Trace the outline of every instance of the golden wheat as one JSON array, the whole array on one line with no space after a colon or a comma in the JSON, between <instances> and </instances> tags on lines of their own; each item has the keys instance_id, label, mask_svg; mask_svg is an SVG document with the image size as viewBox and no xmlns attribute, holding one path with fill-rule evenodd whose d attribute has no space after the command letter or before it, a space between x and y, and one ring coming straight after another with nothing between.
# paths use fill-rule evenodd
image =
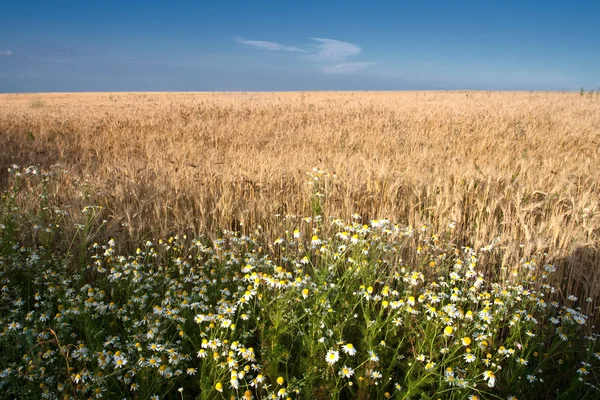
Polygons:
<instances>
[{"instance_id":1,"label":"golden wheat","mask_svg":"<svg viewBox=\"0 0 600 400\"><path fill-rule=\"evenodd\" d=\"M284 214L310 215L312 204L306 172L317 166L338 176L328 181L323 200L326 215L347 217L356 212L365 219L386 217L415 226L427 223L440 232L451 221L457 222L456 236L465 243L482 246L499 239L504 255L497 263L516 264L524 256L537 254L568 267L565 290L585 296L600 295L600 186L600 97L570 93L500 93L492 92L312 93L185 93L0 95L1 182L5 182L7 165L58 164L71 172L55 194L72 203L80 201L71 179L87 180L93 200L109 209L111 235L135 239L191 229L198 232L213 232L220 227L262 226L266 236Z\"/></svg>"}]
</instances>

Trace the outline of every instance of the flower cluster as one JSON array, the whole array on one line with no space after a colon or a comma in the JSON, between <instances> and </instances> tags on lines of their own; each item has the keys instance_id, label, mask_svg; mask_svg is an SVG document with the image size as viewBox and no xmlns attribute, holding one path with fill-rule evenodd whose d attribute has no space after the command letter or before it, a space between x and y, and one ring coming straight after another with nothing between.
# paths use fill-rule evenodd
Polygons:
<instances>
[{"instance_id":1,"label":"flower cluster","mask_svg":"<svg viewBox=\"0 0 600 400\"><path fill-rule=\"evenodd\" d=\"M0 347L0 390L10 397L51 398L179 397L226 398L410 398L422 396L464 399L497 396L513 398L598 396L599 339L574 297L559 303L558 289L549 284L554 267L547 264L541 277L528 267L534 260L517 267L521 280L510 281L478 272L478 251L425 235L417 240L412 227L402 227L384 219L361 223L358 215L351 220L285 217L291 226L273 243L266 243L260 235L223 231L220 238L178 236L144 243L130 254L119 254L115 240L92 244L82 264L42 246L17 243L4 224L0 232ZM404 249L418 240L421 259L410 263L402 260Z\"/></svg>"}]
</instances>

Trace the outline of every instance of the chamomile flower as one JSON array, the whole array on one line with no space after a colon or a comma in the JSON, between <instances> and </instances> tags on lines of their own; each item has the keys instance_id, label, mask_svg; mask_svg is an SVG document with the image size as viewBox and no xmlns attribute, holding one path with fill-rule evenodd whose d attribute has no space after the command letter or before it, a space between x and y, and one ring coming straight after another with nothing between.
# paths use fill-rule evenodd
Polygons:
<instances>
[{"instance_id":1,"label":"chamomile flower","mask_svg":"<svg viewBox=\"0 0 600 400\"><path fill-rule=\"evenodd\" d=\"M494 387L496 380L495 373L490 370L488 370L484 372L483 375L484 380L486 380L489 387Z\"/></svg>"},{"instance_id":2,"label":"chamomile flower","mask_svg":"<svg viewBox=\"0 0 600 400\"><path fill-rule=\"evenodd\" d=\"M372 371L370 375L371 378L375 380L377 380L382 378L382 374L378 371Z\"/></svg>"},{"instance_id":3,"label":"chamomile flower","mask_svg":"<svg viewBox=\"0 0 600 400\"><path fill-rule=\"evenodd\" d=\"M334 365L339 359L339 352L333 349L328 351L325 358L326 362L330 365Z\"/></svg>"},{"instance_id":4,"label":"chamomile flower","mask_svg":"<svg viewBox=\"0 0 600 400\"><path fill-rule=\"evenodd\" d=\"M152 356L146 361L146 365L151 366L149 367L157 368L159 367L161 363L161 359L154 356Z\"/></svg>"},{"instance_id":5,"label":"chamomile flower","mask_svg":"<svg viewBox=\"0 0 600 400\"><path fill-rule=\"evenodd\" d=\"M311 245L314 247L319 246L322 242L317 235L313 235L311 239Z\"/></svg>"},{"instance_id":6,"label":"chamomile flower","mask_svg":"<svg viewBox=\"0 0 600 400\"><path fill-rule=\"evenodd\" d=\"M119 357L115 357L113 361L114 362L115 368L120 368L124 367L127 363L127 359L121 356L117 356Z\"/></svg>"},{"instance_id":7,"label":"chamomile flower","mask_svg":"<svg viewBox=\"0 0 600 400\"><path fill-rule=\"evenodd\" d=\"M354 347L352 343L345 344L347 345L342 346L342 350L347 354L350 356L354 356L357 352L356 348Z\"/></svg>"},{"instance_id":8,"label":"chamomile flower","mask_svg":"<svg viewBox=\"0 0 600 400\"><path fill-rule=\"evenodd\" d=\"M345 365L340 369L339 374L340 375L346 378L350 378L354 375L354 371L352 368Z\"/></svg>"},{"instance_id":9,"label":"chamomile flower","mask_svg":"<svg viewBox=\"0 0 600 400\"><path fill-rule=\"evenodd\" d=\"M379 358L377 354L374 351L370 350L368 352L369 356L369 360L376 363L379 362Z\"/></svg>"}]
</instances>

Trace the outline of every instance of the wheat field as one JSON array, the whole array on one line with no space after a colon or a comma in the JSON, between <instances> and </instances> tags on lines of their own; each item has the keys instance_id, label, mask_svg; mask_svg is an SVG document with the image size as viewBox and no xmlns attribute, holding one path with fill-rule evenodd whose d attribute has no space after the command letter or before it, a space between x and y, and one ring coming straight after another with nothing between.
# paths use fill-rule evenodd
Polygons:
<instances>
[{"instance_id":1,"label":"wheat field","mask_svg":"<svg viewBox=\"0 0 600 400\"><path fill-rule=\"evenodd\" d=\"M347 218L356 213L366 222L379 217L418 227L424 224L441 233L453 221L455 239L464 244L479 247L494 243L502 249L502 259L488 263L489 269L499 265L516 265L525 257L534 256L562 267L563 291L593 298L590 308L600 294L600 96L574 93L453 92L308 92L304 93L237 93L33 94L0 95L0 135L2 144L0 186L8 183L7 169L11 164L49 167L57 164L67 170L51 195L63 203L77 205L89 201L105 207L106 235L125 243L185 231L218 235L218 228L239 229L260 225L266 237L275 241L274 230L286 215L313 216L314 198L308 174L314 167L333 175L325 180L321 200L324 216Z\"/></svg>"}]
</instances>

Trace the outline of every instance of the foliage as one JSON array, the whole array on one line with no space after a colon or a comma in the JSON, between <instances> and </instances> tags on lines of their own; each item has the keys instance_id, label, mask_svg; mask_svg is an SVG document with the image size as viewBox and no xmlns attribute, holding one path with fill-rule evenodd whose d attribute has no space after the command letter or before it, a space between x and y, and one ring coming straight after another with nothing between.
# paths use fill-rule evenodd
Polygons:
<instances>
[{"instance_id":1,"label":"foliage","mask_svg":"<svg viewBox=\"0 0 600 400\"><path fill-rule=\"evenodd\" d=\"M517 264L497 265L493 273L482 274L480 259L502 252L493 242L478 249L453 242L454 223L447 224L445 231L437 235L427 226L402 226L385 219L364 220L357 214L351 220L325 219L318 213L309 217L281 216L277 228L281 235L274 241L267 240L260 226L247 233L221 229L219 237L175 235L162 240L144 241L135 251L121 253L115 240L95 243L95 233L107 223L96 217L101 210L92 206L82 209L89 226L78 228L78 240L54 240L60 234L59 213L47 213L51 203L43 203L34 216L20 208L26 180L20 179L2 198L0 234L0 366L0 398L258 398L360 398L432 399L521 398L593 399L599 396L600 352L596 343L599 339L581 306L588 300L559 296L563 288L550 284L556 267L529 259ZM42 183L53 178L50 173L14 168L12 174ZM402 259L407 247L415 246L418 257L409 262ZM64 243L86 243L83 256Z\"/></svg>"}]
</instances>

